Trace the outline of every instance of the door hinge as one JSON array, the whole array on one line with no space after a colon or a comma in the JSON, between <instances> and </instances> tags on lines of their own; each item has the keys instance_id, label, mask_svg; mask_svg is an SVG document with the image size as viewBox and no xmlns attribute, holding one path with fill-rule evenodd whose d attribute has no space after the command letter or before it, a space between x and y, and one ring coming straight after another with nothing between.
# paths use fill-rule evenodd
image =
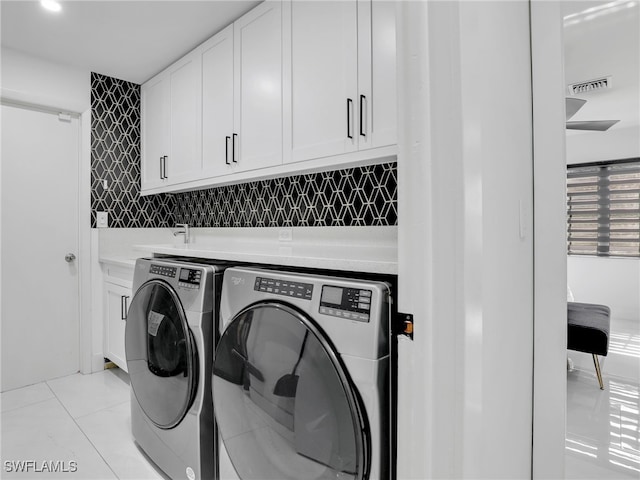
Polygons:
<instances>
[{"instance_id":1,"label":"door hinge","mask_svg":"<svg viewBox=\"0 0 640 480\"><path fill-rule=\"evenodd\" d=\"M409 314L405 313L397 312L394 317L393 325L392 329L394 334L407 336L413 340L413 314Z\"/></svg>"}]
</instances>

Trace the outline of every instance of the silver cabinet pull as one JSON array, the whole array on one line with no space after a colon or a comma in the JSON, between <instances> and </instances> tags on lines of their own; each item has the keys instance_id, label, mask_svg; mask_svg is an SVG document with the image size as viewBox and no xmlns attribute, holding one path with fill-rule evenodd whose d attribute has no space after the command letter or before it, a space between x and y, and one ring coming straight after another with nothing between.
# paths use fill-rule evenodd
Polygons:
<instances>
[{"instance_id":1,"label":"silver cabinet pull","mask_svg":"<svg viewBox=\"0 0 640 480\"><path fill-rule=\"evenodd\" d=\"M128 308L127 305L127 301L129 298L129 296L121 296L121 320L127 320L127 312Z\"/></svg>"},{"instance_id":2,"label":"silver cabinet pull","mask_svg":"<svg viewBox=\"0 0 640 480\"><path fill-rule=\"evenodd\" d=\"M69 253L65 255L65 260L68 264L69 263L73 262L76 258L76 257L73 253Z\"/></svg>"}]
</instances>

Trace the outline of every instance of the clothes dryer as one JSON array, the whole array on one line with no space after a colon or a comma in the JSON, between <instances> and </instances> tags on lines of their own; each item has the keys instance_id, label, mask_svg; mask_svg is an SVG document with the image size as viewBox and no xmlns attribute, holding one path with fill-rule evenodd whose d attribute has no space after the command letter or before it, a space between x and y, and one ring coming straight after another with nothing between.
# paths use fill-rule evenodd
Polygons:
<instances>
[{"instance_id":1,"label":"clothes dryer","mask_svg":"<svg viewBox=\"0 0 640 480\"><path fill-rule=\"evenodd\" d=\"M270 480L365 479L386 480L394 478L394 448L393 409L391 391L390 291L387 283L249 268L231 268L225 271L221 304L221 337L216 350L212 382L214 410L219 430L220 478L224 480Z\"/></svg>"},{"instance_id":2,"label":"clothes dryer","mask_svg":"<svg viewBox=\"0 0 640 480\"><path fill-rule=\"evenodd\" d=\"M158 467L172 479L217 479L216 436L211 394L211 370L218 316L219 297L224 266L184 262L176 259L151 258L137 260L134 274L133 287L135 293L129 309L125 334L126 355L131 385L131 420L133 437L139 446Z\"/></svg>"}]
</instances>

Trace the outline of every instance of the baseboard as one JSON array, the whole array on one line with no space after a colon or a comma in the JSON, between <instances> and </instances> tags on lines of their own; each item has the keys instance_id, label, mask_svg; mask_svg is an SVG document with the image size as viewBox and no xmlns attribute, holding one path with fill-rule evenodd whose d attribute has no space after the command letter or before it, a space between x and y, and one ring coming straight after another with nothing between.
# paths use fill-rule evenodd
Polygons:
<instances>
[{"instance_id":1,"label":"baseboard","mask_svg":"<svg viewBox=\"0 0 640 480\"><path fill-rule=\"evenodd\" d=\"M100 354L94 354L92 358L92 373L103 371L105 368L105 364L104 357Z\"/></svg>"}]
</instances>

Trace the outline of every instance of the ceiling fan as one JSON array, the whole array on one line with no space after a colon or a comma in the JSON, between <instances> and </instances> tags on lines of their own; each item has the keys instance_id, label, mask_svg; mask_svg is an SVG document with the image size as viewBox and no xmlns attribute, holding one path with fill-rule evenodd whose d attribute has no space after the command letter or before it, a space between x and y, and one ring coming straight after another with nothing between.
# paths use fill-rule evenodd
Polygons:
<instances>
[{"instance_id":1,"label":"ceiling fan","mask_svg":"<svg viewBox=\"0 0 640 480\"><path fill-rule=\"evenodd\" d=\"M566 129L579 130L606 131L612 126L619 122L619 120L606 120L584 121L569 121L582 107L586 102L586 100L575 98L566 98Z\"/></svg>"}]
</instances>

